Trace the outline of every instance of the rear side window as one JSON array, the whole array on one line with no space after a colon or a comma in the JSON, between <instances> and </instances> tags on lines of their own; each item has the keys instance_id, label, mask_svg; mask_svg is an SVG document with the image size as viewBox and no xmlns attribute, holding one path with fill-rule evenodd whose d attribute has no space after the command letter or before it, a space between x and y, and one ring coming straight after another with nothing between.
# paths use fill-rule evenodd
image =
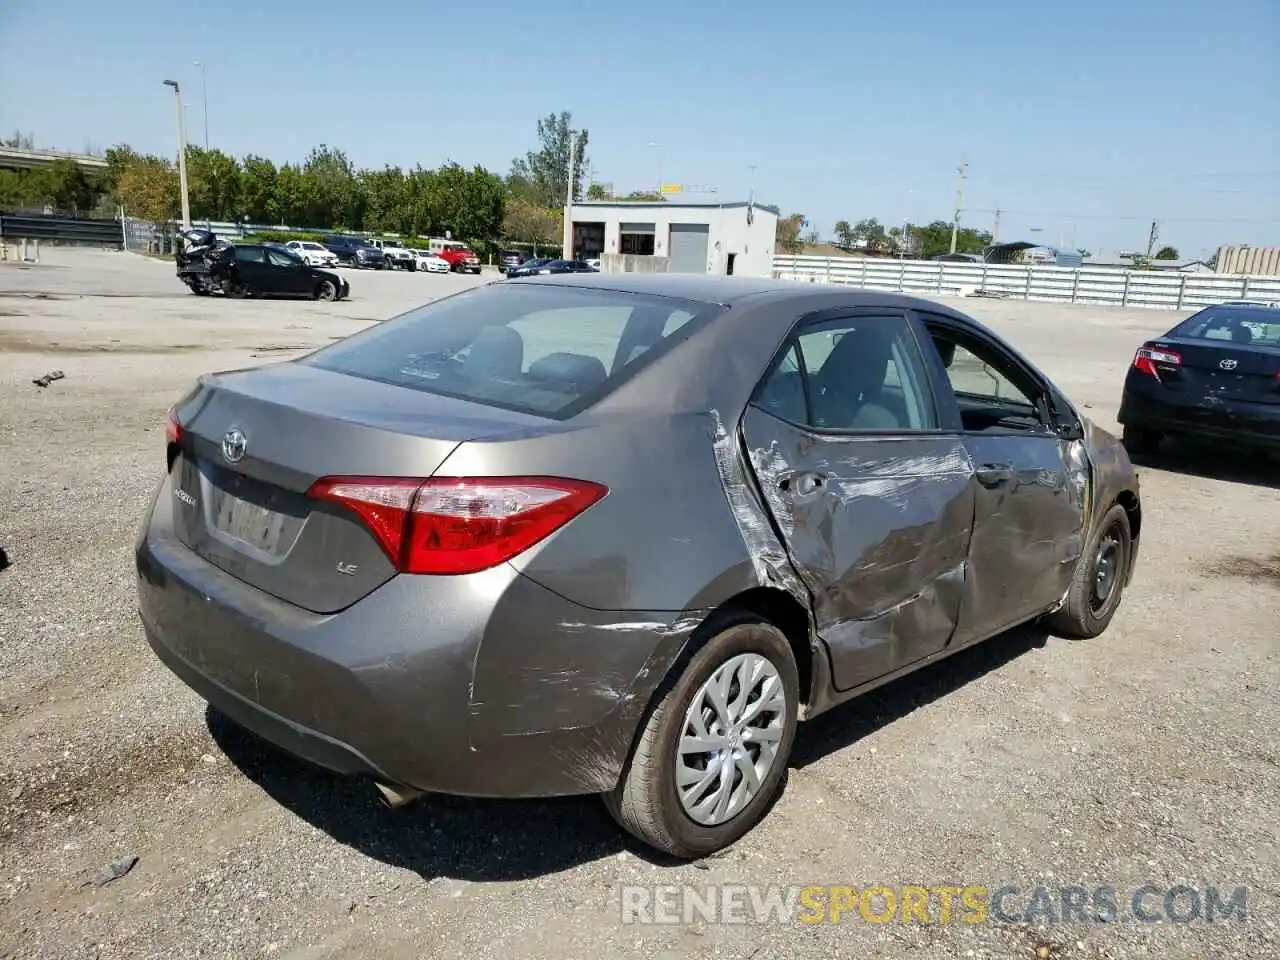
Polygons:
<instances>
[{"instance_id":1,"label":"rear side window","mask_svg":"<svg viewBox=\"0 0 1280 960\"><path fill-rule=\"evenodd\" d=\"M1280 311L1273 308L1219 308L1206 309L1188 318L1171 332L1170 336L1248 345L1280 346Z\"/></svg>"},{"instance_id":2,"label":"rear side window","mask_svg":"<svg viewBox=\"0 0 1280 960\"><path fill-rule=\"evenodd\" d=\"M263 248L254 246L236 246L234 256L237 261L246 262L254 262L261 263L266 261L265 253Z\"/></svg>"},{"instance_id":3,"label":"rear side window","mask_svg":"<svg viewBox=\"0 0 1280 960\"><path fill-rule=\"evenodd\" d=\"M353 376L556 419L569 418L609 393L724 308L686 300L571 287L493 284L436 301L316 352L301 362Z\"/></svg>"},{"instance_id":4,"label":"rear side window","mask_svg":"<svg viewBox=\"0 0 1280 960\"><path fill-rule=\"evenodd\" d=\"M926 368L911 328L904 316L866 316L822 322L802 329L767 380L759 388L755 402L765 411L791 422L827 430L858 433L879 431L906 432L937 429L937 422Z\"/></svg>"}]
</instances>

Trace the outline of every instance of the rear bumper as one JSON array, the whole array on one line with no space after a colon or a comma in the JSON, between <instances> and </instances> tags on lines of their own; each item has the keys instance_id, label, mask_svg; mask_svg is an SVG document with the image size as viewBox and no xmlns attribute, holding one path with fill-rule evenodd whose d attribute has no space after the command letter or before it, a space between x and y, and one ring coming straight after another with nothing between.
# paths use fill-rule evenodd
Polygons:
<instances>
[{"instance_id":1,"label":"rear bumper","mask_svg":"<svg viewBox=\"0 0 1280 960\"><path fill-rule=\"evenodd\" d=\"M618 780L644 709L699 618L663 613L611 613L584 609L539 586L507 565L467 577L395 577L363 600L335 615L312 614L265 594L205 562L174 538L170 524L171 493L166 479L136 547L140 615L149 644L163 663L195 692L235 721L288 752L339 774L360 775L432 792L489 797L536 797L608 791Z\"/></svg>"},{"instance_id":2,"label":"rear bumper","mask_svg":"<svg viewBox=\"0 0 1280 960\"><path fill-rule=\"evenodd\" d=\"M1280 405L1234 401L1209 401L1196 404L1177 404L1135 389L1125 388L1117 420L1123 425L1208 441L1218 440L1272 450L1280 450Z\"/></svg>"}]
</instances>

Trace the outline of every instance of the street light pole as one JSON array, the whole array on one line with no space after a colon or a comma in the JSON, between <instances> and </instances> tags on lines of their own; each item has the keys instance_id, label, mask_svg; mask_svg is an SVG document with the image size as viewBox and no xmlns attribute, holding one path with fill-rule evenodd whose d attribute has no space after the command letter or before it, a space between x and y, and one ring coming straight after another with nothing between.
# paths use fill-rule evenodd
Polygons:
<instances>
[{"instance_id":1,"label":"street light pole","mask_svg":"<svg viewBox=\"0 0 1280 960\"><path fill-rule=\"evenodd\" d=\"M207 98L207 66L203 62L197 61L193 64L201 69L202 95L203 119L203 142L205 151L208 151L209 147L208 117Z\"/></svg>"},{"instance_id":2,"label":"street light pole","mask_svg":"<svg viewBox=\"0 0 1280 960\"><path fill-rule=\"evenodd\" d=\"M562 253L563 259L568 260L574 259L573 242L574 238L573 209L575 197L576 171L575 165L578 136L576 132L570 133L567 177L566 204L564 210L563 247Z\"/></svg>"},{"instance_id":3,"label":"street light pole","mask_svg":"<svg viewBox=\"0 0 1280 960\"><path fill-rule=\"evenodd\" d=\"M961 164L957 169L959 177L956 200L956 207L952 227L950 246L950 253L955 254L957 246L958 227L963 201L964 184L968 165L967 162Z\"/></svg>"},{"instance_id":4,"label":"street light pole","mask_svg":"<svg viewBox=\"0 0 1280 960\"><path fill-rule=\"evenodd\" d=\"M173 88L177 113L179 151L178 158L183 226L184 230L189 230L191 226L186 159L186 143L184 113L178 81L166 80L162 83Z\"/></svg>"}]
</instances>

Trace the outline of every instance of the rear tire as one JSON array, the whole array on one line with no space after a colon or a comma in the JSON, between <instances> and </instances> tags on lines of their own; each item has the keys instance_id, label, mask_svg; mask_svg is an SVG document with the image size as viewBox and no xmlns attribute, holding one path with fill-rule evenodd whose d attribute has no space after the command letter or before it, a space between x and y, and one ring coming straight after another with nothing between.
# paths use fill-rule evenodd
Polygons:
<instances>
[{"instance_id":1,"label":"rear tire","mask_svg":"<svg viewBox=\"0 0 1280 960\"><path fill-rule=\"evenodd\" d=\"M242 299L248 296L248 289L241 281L227 281L223 286L223 292L226 297L233 299Z\"/></svg>"},{"instance_id":2,"label":"rear tire","mask_svg":"<svg viewBox=\"0 0 1280 960\"><path fill-rule=\"evenodd\" d=\"M1127 512L1121 504L1113 504L1102 517L1078 564L1063 607L1045 618L1045 623L1055 635L1071 639L1090 639L1098 636L1106 630L1121 602L1132 549L1131 530Z\"/></svg>"},{"instance_id":3,"label":"rear tire","mask_svg":"<svg viewBox=\"0 0 1280 960\"><path fill-rule=\"evenodd\" d=\"M782 789L798 722L799 688L797 665L788 640L775 626L744 612L722 622L717 633L690 657L684 670L667 678L645 720L636 745L617 786L603 798L608 811L625 830L655 849L679 858L696 858L715 853L741 838L763 819ZM681 754L681 742L699 736L696 725L703 724L710 742L725 745L721 748ZM725 681L727 694L717 706L709 689L714 678ZM752 774L759 782L753 793L746 783ZM716 801L727 795L728 804L717 809ZM772 760L762 758L771 745ZM743 677L749 680L743 697ZM728 768L727 777L715 773ZM759 709L767 699L769 709Z\"/></svg>"},{"instance_id":4,"label":"rear tire","mask_svg":"<svg viewBox=\"0 0 1280 960\"><path fill-rule=\"evenodd\" d=\"M1140 427L1124 426L1122 433L1122 442L1128 452L1141 455L1146 454L1151 455L1157 453L1162 439L1162 434L1156 431Z\"/></svg>"}]
</instances>

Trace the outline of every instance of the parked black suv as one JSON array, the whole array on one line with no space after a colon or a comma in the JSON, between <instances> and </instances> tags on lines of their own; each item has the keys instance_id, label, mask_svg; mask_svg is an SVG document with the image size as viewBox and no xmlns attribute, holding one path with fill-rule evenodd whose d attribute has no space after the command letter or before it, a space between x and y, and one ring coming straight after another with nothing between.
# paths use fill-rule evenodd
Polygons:
<instances>
[{"instance_id":1,"label":"parked black suv","mask_svg":"<svg viewBox=\"0 0 1280 960\"><path fill-rule=\"evenodd\" d=\"M509 269L518 267L525 263L528 258L524 252L520 251L504 251L499 254L498 261L498 267L500 272L505 274Z\"/></svg>"},{"instance_id":2,"label":"parked black suv","mask_svg":"<svg viewBox=\"0 0 1280 960\"><path fill-rule=\"evenodd\" d=\"M341 263L352 266L385 269L387 265L387 258L382 250L367 243L363 238L344 235L327 235L321 241L325 247L336 255Z\"/></svg>"}]
</instances>

